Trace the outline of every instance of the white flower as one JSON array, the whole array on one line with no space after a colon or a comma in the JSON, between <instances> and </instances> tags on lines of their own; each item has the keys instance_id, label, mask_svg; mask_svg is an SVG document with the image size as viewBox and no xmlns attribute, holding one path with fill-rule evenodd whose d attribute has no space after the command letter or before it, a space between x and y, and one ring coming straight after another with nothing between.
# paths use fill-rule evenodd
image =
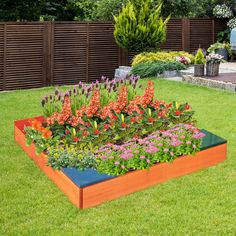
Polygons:
<instances>
[{"instance_id":1,"label":"white flower","mask_svg":"<svg viewBox=\"0 0 236 236\"><path fill-rule=\"evenodd\" d=\"M224 57L222 55L214 53L210 53L207 57L206 55L206 62L211 63L218 63L222 62Z\"/></svg>"},{"instance_id":2,"label":"white flower","mask_svg":"<svg viewBox=\"0 0 236 236\"><path fill-rule=\"evenodd\" d=\"M229 18L233 16L232 10L225 4L221 4L223 5L216 5L213 10L213 15L218 18Z\"/></svg>"},{"instance_id":3,"label":"white flower","mask_svg":"<svg viewBox=\"0 0 236 236\"><path fill-rule=\"evenodd\" d=\"M230 20L229 21L227 24L227 26L231 29L236 28L236 17L235 17Z\"/></svg>"}]
</instances>

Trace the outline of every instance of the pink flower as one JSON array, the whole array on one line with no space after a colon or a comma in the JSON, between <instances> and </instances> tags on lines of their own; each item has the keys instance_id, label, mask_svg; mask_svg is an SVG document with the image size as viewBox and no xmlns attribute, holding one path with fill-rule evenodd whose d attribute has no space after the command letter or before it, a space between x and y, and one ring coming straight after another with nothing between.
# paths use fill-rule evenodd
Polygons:
<instances>
[{"instance_id":1,"label":"pink flower","mask_svg":"<svg viewBox=\"0 0 236 236\"><path fill-rule=\"evenodd\" d=\"M117 161L113 164L118 165L121 163Z\"/></svg>"},{"instance_id":2,"label":"pink flower","mask_svg":"<svg viewBox=\"0 0 236 236\"><path fill-rule=\"evenodd\" d=\"M140 156L140 159L145 159L147 157L143 156Z\"/></svg>"},{"instance_id":3,"label":"pink flower","mask_svg":"<svg viewBox=\"0 0 236 236\"><path fill-rule=\"evenodd\" d=\"M148 159L145 161L148 163L150 163L150 160Z\"/></svg>"},{"instance_id":4,"label":"pink flower","mask_svg":"<svg viewBox=\"0 0 236 236\"><path fill-rule=\"evenodd\" d=\"M194 144L193 143L193 148L196 149L196 145Z\"/></svg>"},{"instance_id":5,"label":"pink flower","mask_svg":"<svg viewBox=\"0 0 236 236\"><path fill-rule=\"evenodd\" d=\"M125 166L123 165L120 166L122 167L120 168L125 169Z\"/></svg>"},{"instance_id":6,"label":"pink flower","mask_svg":"<svg viewBox=\"0 0 236 236\"><path fill-rule=\"evenodd\" d=\"M170 149L166 148L163 150L165 154L166 153L169 151L169 150Z\"/></svg>"},{"instance_id":7,"label":"pink flower","mask_svg":"<svg viewBox=\"0 0 236 236\"><path fill-rule=\"evenodd\" d=\"M189 145L191 144L191 141L186 141L186 144Z\"/></svg>"}]
</instances>

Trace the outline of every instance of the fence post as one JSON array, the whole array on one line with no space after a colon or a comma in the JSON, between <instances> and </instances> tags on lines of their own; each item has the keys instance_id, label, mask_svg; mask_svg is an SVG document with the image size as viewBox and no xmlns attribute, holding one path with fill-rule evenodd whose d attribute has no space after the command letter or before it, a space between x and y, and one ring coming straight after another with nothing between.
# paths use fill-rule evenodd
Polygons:
<instances>
[{"instance_id":1,"label":"fence post","mask_svg":"<svg viewBox=\"0 0 236 236\"><path fill-rule=\"evenodd\" d=\"M4 29L3 42L4 40L3 45L3 89L2 87L3 91L6 89L6 75L7 59L7 23L4 23Z\"/></svg>"},{"instance_id":2,"label":"fence post","mask_svg":"<svg viewBox=\"0 0 236 236\"><path fill-rule=\"evenodd\" d=\"M212 22L212 43L216 42L215 41L215 20L213 17Z\"/></svg>"},{"instance_id":3,"label":"fence post","mask_svg":"<svg viewBox=\"0 0 236 236\"><path fill-rule=\"evenodd\" d=\"M119 66L128 66L128 51L124 50L125 49L120 48L119 53L120 55Z\"/></svg>"},{"instance_id":4,"label":"fence post","mask_svg":"<svg viewBox=\"0 0 236 236\"><path fill-rule=\"evenodd\" d=\"M53 75L54 61L54 22L44 22L44 60L43 64L44 70L44 85L46 86L53 85L54 83Z\"/></svg>"},{"instance_id":5,"label":"fence post","mask_svg":"<svg viewBox=\"0 0 236 236\"><path fill-rule=\"evenodd\" d=\"M188 18L182 18L182 49L185 51L190 52L190 19Z\"/></svg>"},{"instance_id":6,"label":"fence post","mask_svg":"<svg viewBox=\"0 0 236 236\"><path fill-rule=\"evenodd\" d=\"M89 34L89 26L90 28L89 22L87 22L86 27L86 83L89 83L89 66L90 68L89 61L89 48L90 44L89 46L90 42L89 44L90 39Z\"/></svg>"}]
</instances>

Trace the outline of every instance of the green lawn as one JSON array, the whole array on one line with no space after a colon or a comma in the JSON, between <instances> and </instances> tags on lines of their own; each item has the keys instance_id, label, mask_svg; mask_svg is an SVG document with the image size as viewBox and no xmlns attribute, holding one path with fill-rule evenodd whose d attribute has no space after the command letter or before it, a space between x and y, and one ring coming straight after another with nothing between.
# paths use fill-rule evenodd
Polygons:
<instances>
[{"instance_id":1,"label":"green lawn","mask_svg":"<svg viewBox=\"0 0 236 236\"><path fill-rule=\"evenodd\" d=\"M13 121L19 119L41 115L40 98L51 89L28 90L5 93L0 93L0 184L0 235L116 235L228 235L236 235L236 94L222 91L174 82L170 82L156 79L155 83L159 99L164 99L168 101L176 100L180 102L188 101L194 108L199 127L207 129L227 139L228 143L228 150L227 161L218 165L150 188L106 203L94 208L83 210L78 209L68 201L66 197L27 156L14 142L13 133Z\"/></svg>"}]
</instances>

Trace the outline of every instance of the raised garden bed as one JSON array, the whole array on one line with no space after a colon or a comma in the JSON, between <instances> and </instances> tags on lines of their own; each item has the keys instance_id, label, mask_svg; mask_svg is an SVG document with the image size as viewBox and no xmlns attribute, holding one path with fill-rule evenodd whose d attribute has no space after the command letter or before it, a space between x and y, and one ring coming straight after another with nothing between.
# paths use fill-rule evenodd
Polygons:
<instances>
[{"instance_id":1,"label":"raised garden bed","mask_svg":"<svg viewBox=\"0 0 236 236\"><path fill-rule=\"evenodd\" d=\"M15 121L14 127L15 129L15 140L28 155L53 182L57 185L78 208L87 208L95 206L109 200L112 200L117 198L166 181L170 179L185 175L214 165L218 163L223 162L226 158L226 153L227 141L222 138L211 133L205 130L201 130L207 135L203 139L201 147L201 151L194 156L183 156L176 159L171 163L167 163L157 164L148 170L143 170L133 171L121 176L116 177L105 174L101 174L94 170L90 169L83 171L79 171L74 168L71 169L65 168L60 171L55 170L51 167L47 166L47 159L45 154L43 153L37 156L35 153L34 143L26 147L26 142L24 126L30 125L28 119L24 120ZM42 117L35 118L42 121Z\"/></svg>"}]
</instances>

